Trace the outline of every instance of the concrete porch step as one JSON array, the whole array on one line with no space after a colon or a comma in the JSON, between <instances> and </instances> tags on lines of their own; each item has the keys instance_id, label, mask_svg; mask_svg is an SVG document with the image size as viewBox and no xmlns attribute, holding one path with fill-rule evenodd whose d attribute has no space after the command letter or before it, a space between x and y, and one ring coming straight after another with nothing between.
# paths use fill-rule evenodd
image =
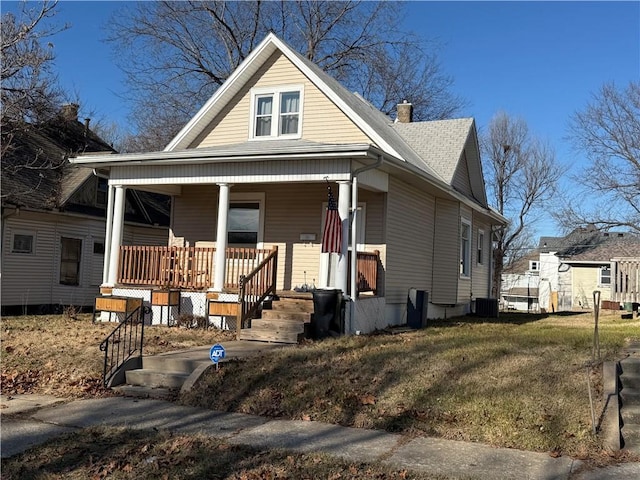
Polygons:
<instances>
[{"instance_id":1,"label":"concrete porch step","mask_svg":"<svg viewBox=\"0 0 640 480\"><path fill-rule=\"evenodd\" d=\"M631 374L640 375L640 358L629 357L619 362L622 374Z\"/></svg>"},{"instance_id":2,"label":"concrete porch step","mask_svg":"<svg viewBox=\"0 0 640 480\"><path fill-rule=\"evenodd\" d=\"M634 373L624 373L619 376L620 382L623 388L635 389L640 390L640 374Z\"/></svg>"},{"instance_id":3,"label":"concrete porch step","mask_svg":"<svg viewBox=\"0 0 640 480\"><path fill-rule=\"evenodd\" d=\"M203 358L188 358L184 356L158 355L153 356L146 356L142 358L142 368L148 370L163 371L179 373L189 374L197 368L203 362Z\"/></svg>"},{"instance_id":4,"label":"concrete porch step","mask_svg":"<svg viewBox=\"0 0 640 480\"><path fill-rule=\"evenodd\" d=\"M629 424L640 424L640 405L626 405L621 411L622 423L626 425Z\"/></svg>"},{"instance_id":5,"label":"concrete porch step","mask_svg":"<svg viewBox=\"0 0 640 480\"><path fill-rule=\"evenodd\" d=\"M162 371L146 369L134 369L126 372L126 383L130 385L144 386L152 388L181 388L185 381L189 375L188 373L180 372Z\"/></svg>"},{"instance_id":6,"label":"concrete porch step","mask_svg":"<svg viewBox=\"0 0 640 480\"><path fill-rule=\"evenodd\" d=\"M626 388L623 383L623 386L619 393L622 405L623 411L625 407L631 405L640 405L640 389Z\"/></svg>"},{"instance_id":7,"label":"concrete porch step","mask_svg":"<svg viewBox=\"0 0 640 480\"><path fill-rule=\"evenodd\" d=\"M626 424L621 428L621 433L623 440L623 449L633 453L640 454L640 424Z\"/></svg>"},{"instance_id":8,"label":"concrete porch step","mask_svg":"<svg viewBox=\"0 0 640 480\"><path fill-rule=\"evenodd\" d=\"M158 387L154 388L140 385L130 385L124 384L112 388L113 391L119 393L124 396L139 398L147 398L163 400L171 400L175 398L178 392L178 389L174 389Z\"/></svg>"}]
</instances>

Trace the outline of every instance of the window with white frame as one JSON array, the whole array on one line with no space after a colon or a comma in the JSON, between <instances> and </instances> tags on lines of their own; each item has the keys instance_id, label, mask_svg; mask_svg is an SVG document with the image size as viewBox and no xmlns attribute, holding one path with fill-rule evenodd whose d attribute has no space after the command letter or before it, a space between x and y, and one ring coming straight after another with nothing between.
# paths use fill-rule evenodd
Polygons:
<instances>
[{"instance_id":1,"label":"window with white frame","mask_svg":"<svg viewBox=\"0 0 640 480\"><path fill-rule=\"evenodd\" d=\"M484 230L479 229L477 237L477 264L482 265L484 264L485 238L485 234Z\"/></svg>"},{"instance_id":2,"label":"window with white frame","mask_svg":"<svg viewBox=\"0 0 640 480\"><path fill-rule=\"evenodd\" d=\"M61 237L60 275L59 283L66 285L80 285L80 269L82 249L82 240L77 238Z\"/></svg>"},{"instance_id":3,"label":"window with white frame","mask_svg":"<svg viewBox=\"0 0 640 480\"><path fill-rule=\"evenodd\" d=\"M460 233L460 275L464 277L469 277L470 275L471 239L471 225L469 221L462 219Z\"/></svg>"},{"instance_id":4,"label":"window with white frame","mask_svg":"<svg viewBox=\"0 0 640 480\"><path fill-rule=\"evenodd\" d=\"M31 232L17 232L13 234L11 253L32 254L34 253L35 239L35 234Z\"/></svg>"},{"instance_id":5,"label":"window with white frame","mask_svg":"<svg viewBox=\"0 0 640 480\"><path fill-rule=\"evenodd\" d=\"M294 137L299 137L301 132L302 98L302 86L274 89L254 89L252 103L252 127L251 138L263 138Z\"/></svg>"},{"instance_id":6,"label":"window with white frame","mask_svg":"<svg viewBox=\"0 0 640 480\"><path fill-rule=\"evenodd\" d=\"M96 206L103 207L107 205L107 201L108 183L107 179L98 176L97 182L96 197Z\"/></svg>"},{"instance_id":7,"label":"window with white frame","mask_svg":"<svg viewBox=\"0 0 640 480\"><path fill-rule=\"evenodd\" d=\"M541 262L532 260L530 261L529 262L529 270L533 272L539 272L540 268L540 263Z\"/></svg>"},{"instance_id":8,"label":"window with white frame","mask_svg":"<svg viewBox=\"0 0 640 480\"><path fill-rule=\"evenodd\" d=\"M264 210L264 201L265 197L264 193L231 193L228 215L227 240L229 246L259 248L263 240Z\"/></svg>"},{"instance_id":9,"label":"window with white frame","mask_svg":"<svg viewBox=\"0 0 640 480\"><path fill-rule=\"evenodd\" d=\"M610 266L603 266L600 268L600 272L599 285L606 286L610 286L611 284L611 271Z\"/></svg>"}]
</instances>

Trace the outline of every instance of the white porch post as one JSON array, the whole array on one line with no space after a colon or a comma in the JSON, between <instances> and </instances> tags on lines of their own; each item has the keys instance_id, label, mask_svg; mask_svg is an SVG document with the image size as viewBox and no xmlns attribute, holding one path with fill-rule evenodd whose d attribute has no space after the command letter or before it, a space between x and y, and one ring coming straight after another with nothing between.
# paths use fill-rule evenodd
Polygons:
<instances>
[{"instance_id":1,"label":"white porch post","mask_svg":"<svg viewBox=\"0 0 640 480\"><path fill-rule=\"evenodd\" d=\"M102 281L103 285L108 283L109 275L112 230L113 222L114 198L114 188L112 185L108 185L107 212L104 245L103 276Z\"/></svg>"},{"instance_id":2,"label":"white porch post","mask_svg":"<svg viewBox=\"0 0 640 480\"><path fill-rule=\"evenodd\" d=\"M116 285L120 248L122 243L125 203L125 188L121 185L114 186L114 203L112 225L111 240L109 250L109 265L107 285L112 287Z\"/></svg>"},{"instance_id":3,"label":"white porch post","mask_svg":"<svg viewBox=\"0 0 640 480\"><path fill-rule=\"evenodd\" d=\"M225 183L218 184L219 188L218 214L217 225L216 246L214 272L214 280L213 291L222 292L224 288L224 284L226 269L227 228L228 221L229 199L229 185Z\"/></svg>"},{"instance_id":4,"label":"white porch post","mask_svg":"<svg viewBox=\"0 0 640 480\"><path fill-rule=\"evenodd\" d=\"M338 258L338 262L336 276L336 288L341 289L344 296L348 295L347 287L348 283L348 258L349 236L350 227L349 222L349 216L351 196L351 183L348 181L338 181L339 187L338 209L342 224L342 235L341 252Z\"/></svg>"}]
</instances>

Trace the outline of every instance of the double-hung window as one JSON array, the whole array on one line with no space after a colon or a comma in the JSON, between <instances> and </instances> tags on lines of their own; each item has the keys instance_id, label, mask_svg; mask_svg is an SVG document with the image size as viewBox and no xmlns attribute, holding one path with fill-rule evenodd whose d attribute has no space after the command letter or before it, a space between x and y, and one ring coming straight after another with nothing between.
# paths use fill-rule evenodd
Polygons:
<instances>
[{"instance_id":1,"label":"double-hung window","mask_svg":"<svg viewBox=\"0 0 640 480\"><path fill-rule=\"evenodd\" d=\"M485 235L484 230L478 230L477 241L477 264L479 265L483 265L484 263L485 237Z\"/></svg>"},{"instance_id":2,"label":"double-hung window","mask_svg":"<svg viewBox=\"0 0 640 480\"><path fill-rule=\"evenodd\" d=\"M611 284L611 270L610 266L603 266L600 268L600 272L599 285L604 286L610 286Z\"/></svg>"},{"instance_id":3,"label":"double-hung window","mask_svg":"<svg viewBox=\"0 0 640 480\"><path fill-rule=\"evenodd\" d=\"M254 89L253 93L252 118L252 138L276 138L280 137L297 138L301 135L302 95L302 86L276 89Z\"/></svg>"},{"instance_id":4,"label":"double-hung window","mask_svg":"<svg viewBox=\"0 0 640 480\"><path fill-rule=\"evenodd\" d=\"M471 224L467 220L463 219L461 223L460 238L460 275L464 277L469 277L470 275L471 242Z\"/></svg>"}]
</instances>

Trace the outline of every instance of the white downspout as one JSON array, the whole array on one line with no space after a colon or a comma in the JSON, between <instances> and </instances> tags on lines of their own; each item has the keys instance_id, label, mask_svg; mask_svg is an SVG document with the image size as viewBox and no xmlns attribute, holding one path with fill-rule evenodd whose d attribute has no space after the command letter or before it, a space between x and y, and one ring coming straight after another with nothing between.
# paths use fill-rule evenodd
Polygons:
<instances>
[{"instance_id":1,"label":"white downspout","mask_svg":"<svg viewBox=\"0 0 640 480\"><path fill-rule=\"evenodd\" d=\"M349 317L349 323L348 328L345 328L345 333L351 333L353 325L357 298L357 229L358 185L357 176L361 173L379 167L383 161L382 155L378 155L376 162L370 165L367 165L353 171L351 175L352 176L351 207L351 248L352 250L350 270L350 291L351 305Z\"/></svg>"}]
</instances>

